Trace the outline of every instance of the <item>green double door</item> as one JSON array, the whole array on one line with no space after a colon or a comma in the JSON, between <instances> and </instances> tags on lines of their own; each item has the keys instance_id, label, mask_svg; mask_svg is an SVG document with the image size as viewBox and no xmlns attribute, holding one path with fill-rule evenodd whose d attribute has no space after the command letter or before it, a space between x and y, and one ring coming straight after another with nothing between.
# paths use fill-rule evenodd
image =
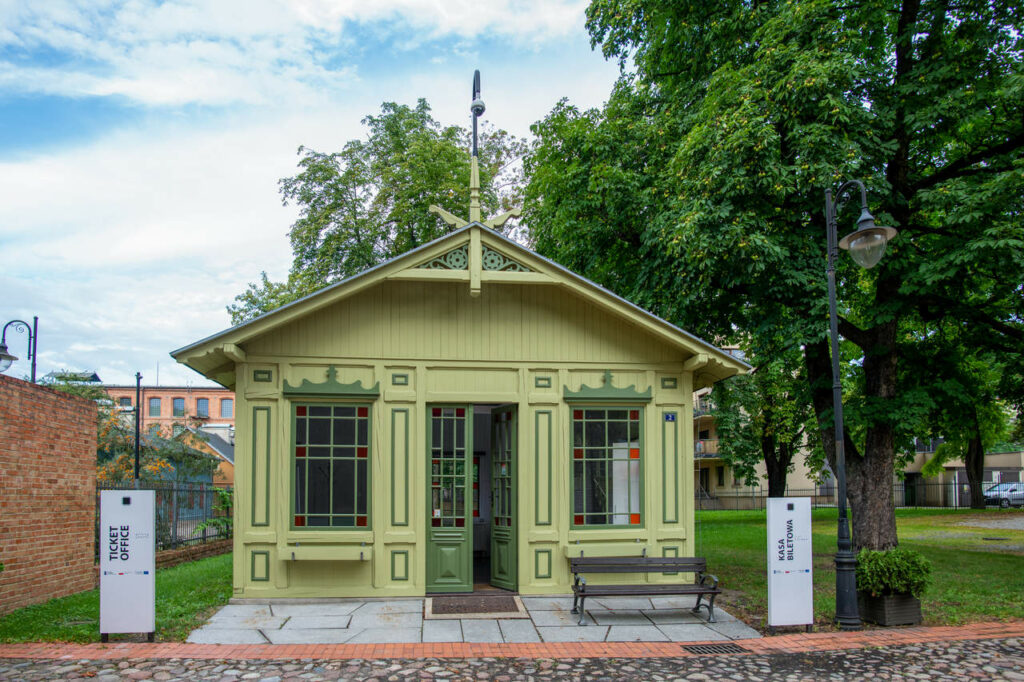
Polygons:
<instances>
[{"instance_id":1,"label":"green double door","mask_svg":"<svg viewBox=\"0 0 1024 682\"><path fill-rule=\"evenodd\" d=\"M428 408L427 445L428 462L426 592L471 592L473 588L473 498L472 492L473 406L433 406ZM516 589L515 495L516 411L514 406L497 408L491 411L491 514L490 527L491 584L510 590Z\"/></svg>"}]
</instances>

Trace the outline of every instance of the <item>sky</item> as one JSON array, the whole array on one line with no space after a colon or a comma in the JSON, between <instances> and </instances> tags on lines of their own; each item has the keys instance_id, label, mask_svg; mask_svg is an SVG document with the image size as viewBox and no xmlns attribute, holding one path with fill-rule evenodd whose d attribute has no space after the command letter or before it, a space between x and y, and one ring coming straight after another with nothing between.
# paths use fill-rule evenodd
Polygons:
<instances>
[{"instance_id":1,"label":"sky","mask_svg":"<svg viewBox=\"0 0 1024 682\"><path fill-rule=\"evenodd\" d=\"M471 125L469 106L473 69L481 69L486 122L522 136L563 97L585 109L607 100L619 67L591 49L584 25L585 1L563 0L94 0L88 2L0 0L0 324L39 317L37 376L56 370L95 371L106 384L133 384L141 371L144 385L211 385L201 375L171 359L169 352L231 326L226 306L265 270L273 281L285 278L292 259L287 234L297 211L282 205L276 182L297 172L298 146L333 152L366 132L359 121L386 101L412 104L425 97L442 124ZM27 334L7 330L8 350L19 358L6 374L28 378Z\"/></svg>"}]
</instances>

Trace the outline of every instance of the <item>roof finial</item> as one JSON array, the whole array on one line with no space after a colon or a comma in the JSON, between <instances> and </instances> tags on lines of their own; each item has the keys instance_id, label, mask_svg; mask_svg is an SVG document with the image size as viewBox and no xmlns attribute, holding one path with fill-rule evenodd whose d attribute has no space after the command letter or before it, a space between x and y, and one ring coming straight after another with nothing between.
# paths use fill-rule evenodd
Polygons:
<instances>
[{"instance_id":1,"label":"roof finial","mask_svg":"<svg viewBox=\"0 0 1024 682\"><path fill-rule=\"evenodd\" d=\"M478 118L483 114L485 107L480 95L480 73L478 69L474 71L471 111L473 115L473 128L470 193L470 222L479 222L481 218L480 189L478 162Z\"/></svg>"}]
</instances>

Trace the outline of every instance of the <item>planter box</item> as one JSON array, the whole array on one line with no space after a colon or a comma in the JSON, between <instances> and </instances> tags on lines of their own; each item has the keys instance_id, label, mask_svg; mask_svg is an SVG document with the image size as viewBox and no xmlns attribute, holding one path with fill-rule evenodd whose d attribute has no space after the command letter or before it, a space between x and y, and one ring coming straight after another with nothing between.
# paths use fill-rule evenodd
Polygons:
<instances>
[{"instance_id":1,"label":"planter box","mask_svg":"<svg viewBox=\"0 0 1024 682\"><path fill-rule=\"evenodd\" d=\"M908 594L873 596L865 592L858 591L858 606L860 614L862 620L875 623L884 626L907 625L919 625L922 621L922 616L920 600Z\"/></svg>"}]
</instances>

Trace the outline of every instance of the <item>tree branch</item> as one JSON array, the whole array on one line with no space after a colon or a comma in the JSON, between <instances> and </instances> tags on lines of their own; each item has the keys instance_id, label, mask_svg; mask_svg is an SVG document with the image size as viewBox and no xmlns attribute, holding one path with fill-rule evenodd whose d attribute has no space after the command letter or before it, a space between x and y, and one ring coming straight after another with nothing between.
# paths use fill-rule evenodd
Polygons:
<instances>
[{"instance_id":1,"label":"tree branch","mask_svg":"<svg viewBox=\"0 0 1024 682\"><path fill-rule=\"evenodd\" d=\"M915 192L928 188L950 179L985 172L997 172L1009 169L1009 165L1005 168L970 168L975 164L979 163L991 156L995 156L1012 152L1024 146L1024 129L1000 144L966 155L947 165L938 171L913 183L911 189Z\"/></svg>"}]
</instances>

